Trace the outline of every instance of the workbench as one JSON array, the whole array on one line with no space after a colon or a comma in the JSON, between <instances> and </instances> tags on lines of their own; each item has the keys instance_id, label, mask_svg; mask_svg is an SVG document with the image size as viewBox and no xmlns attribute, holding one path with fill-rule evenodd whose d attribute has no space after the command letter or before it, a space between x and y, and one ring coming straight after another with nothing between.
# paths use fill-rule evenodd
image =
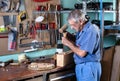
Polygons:
<instances>
[{"instance_id":1,"label":"workbench","mask_svg":"<svg viewBox=\"0 0 120 81\"><path fill-rule=\"evenodd\" d=\"M50 80L50 75L52 74L56 74L56 73L68 71L68 72L72 74L70 75L66 75L69 76L75 76L74 71L74 65L71 65L63 67L55 67L54 69L43 71L37 71L28 69L26 64L24 64L17 66L13 66L9 65L5 67L1 67L0 70L0 81L59 81L57 80ZM36 78L37 78L39 79L37 80L33 80ZM41 79L38 77L42 77L42 79ZM68 81L72 81L74 80L70 80Z\"/></svg>"}]
</instances>

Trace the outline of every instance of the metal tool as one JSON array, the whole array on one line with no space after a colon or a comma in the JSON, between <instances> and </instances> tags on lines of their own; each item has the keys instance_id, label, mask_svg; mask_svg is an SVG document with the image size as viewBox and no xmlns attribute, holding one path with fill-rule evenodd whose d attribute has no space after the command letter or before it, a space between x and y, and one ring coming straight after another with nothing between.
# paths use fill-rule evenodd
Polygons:
<instances>
[{"instance_id":1,"label":"metal tool","mask_svg":"<svg viewBox=\"0 0 120 81\"><path fill-rule=\"evenodd\" d=\"M45 45L50 45L50 43L48 42L32 42L32 43L20 44L19 47L29 47L33 46L35 48L42 48L44 44Z\"/></svg>"},{"instance_id":2,"label":"metal tool","mask_svg":"<svg viewBox=\"0 0 120 81\"><path fill-rule=\"evenodd\" d=\"M0 66L4 67L8 65L14 61L11 59L10 60L3 62L0 63Z\"/></svg>"},{"instance_id":3,"label":"metal tool","mask_svg":"<svg viewBox=\"0 0 120 81\"><path fill-rule=\"evenodd\" d=\"M9 10L11 1L9 0L0 0L0 11L5 12L7 12Z\"/></svg>"},{"instance_id":4,"label":"metal tool","mask_svg":"<svg viewBox=\"0 0 120 81\"><path fill-rule=\"evenodd\" d=\"M44 17L42 16L38 16L35 20L35 22L42 22L44 19Z\"/></svg>"},{"instance_id":5,"label":"metal tool","mask_svg":"<svg viewBox=\"0 0 120 81\"><path fill-rule=\"evenodd\" d=\"M11 49L16 49L17 41L17 31L13 30L11 30L13 34L13 39L11 43Z\"/></svg>"},{"instance_id":6,"label":"metal tool","mask_svg":"<svg viewBox=\"0 0 120 81\"><path fill-rule=\"evenodd\" d=\"M21 2L20 1L22 0L18 0L16 6L15 7L15 11L18 12L19 12L19 10Z\"/></svg>"},{"instance_id":7,"label":"metal tool","mask_svg":"<svg viewBox=\"0 0 120 81\"><path fill-rule=\"evenodd\" d=\"M23 24L21 22L19 25L19 35L22 36L23 34Z\"/></svg>"},{"instance_id":8,"label":"metal tool","mask_svg":"<svg viewBox=\"0 0 120 81\"><path fill-rule=\"evenodd\" d=\"M21 11L18 16L18 21L21 22L27 18L27 12L25 11Z\"/></svg>"},{"instance_id":9,"label":"metal tool","mask_svg":"<svg viewBox=\"0 0 120 81\"><path fill-rule=\"evenodd\" d=\"M8 28L10 31L8 35L8 50L15 50L17 47L17 37L18 33L16 28L12 27L7 26L9 27Z\"/></svg>"},{"instance_id":10,"label":"metal tool","mask_svg":"<svg viewBox=\"0 0 120 81\"><path fill-rule=\"evenodd\" d=\"M31 38L35 39L36 35L36 28L35 30L36 26L35 28L35 22L33 20L30 25L30 32Z\"/></svg>"},{"instance_id":11,"label":"metal tool","mask_svg":"<svg viewBox=\"0 0 120 81\"><path fill-rule=\"evenodd\" d=\"M25 33L25 37L27 37L30 31L29 29L30 27L30 22L28 21L27 20L25 32L23 33Z\"/></svg>"},{"instance_id":12,"label":"metal tool","mask_svg":"<svg viewBox=\"0 0 120 81\"><path fill-rule=\"evenodd\" d=\"M23 39L24 40L31 39L31 37L26 37L24 38L20 38L18 42L20 44L22 44Z\"/></svg>"},{"instance_id":13,"label":"metal tool","mask_svg":"<svg viewBox=\"0 0 120 81\"><path fill-rule=\"evenodd\" d=\"M10 25L10 16L3 16L4 24L6 26Z\"/></svg>"},{"instance_id":14,"label":"metal tool","mask_svg":"<svg viewBox=\"0 0 120 81\"><path fill-rule=\"evenodd\" d=\"M41 30L44 30L45 26L44 28L45 24L39 24L44 20L44 16L39 16L35 19L36 27L36 28L40 28L37 30L38 38L41 38L42 43L44 39L44 31Z\"/></svg>"},{"instance_id":15,"label":"metal tool","mask_svg":"<svg viewBox=\"0 0 120 81\"><path fill-rule=\"evenodd\" d=\"M22 47L28 47L29 45L30 49L24 50L24 52L30 52L38 50L38 48L43 48L43 46L49 44L48 42L38 42L37 40L33 40L32 43L24 44L19 45Z\"/></svg>"}]
</instances>

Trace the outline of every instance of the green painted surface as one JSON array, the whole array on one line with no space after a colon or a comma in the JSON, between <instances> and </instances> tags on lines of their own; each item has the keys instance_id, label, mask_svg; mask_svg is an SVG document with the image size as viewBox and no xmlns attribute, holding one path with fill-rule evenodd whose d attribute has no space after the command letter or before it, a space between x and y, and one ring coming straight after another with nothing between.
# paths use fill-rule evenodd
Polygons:
<instances>
[{"instance_id":1,"label":"green painted surface","mask_svg":"<svg viewBox=\"0 0 120 81\"><path fill-rule=\"evenodd\" d=\"M74 9L74 5L75 3L79 3L79 0L61 0L61 3L63 8L67 8Z\"/></svg>"},{"instance_id":2,"label":"green painted surface","mask_svg":"<svg viewBox=\"0 0 120 81\"><path fill-rule=\"evenodd\" d=\"M3 62L10 59L17 60L18 60L18 55L23 54L24 54L29 58L34 58L42 56L50 55L54 55L56 51L56 48L54 48L45 50L30 52L26 53L12 54L10 55L0 56L0 61L4 61Z\"/></svg>"},{"instance_id":3,"label":"green painted surface","mask_svg":"<svg viewBox=\"0 0 120 81\"><path fill-rule=\"evenodd\" d=\"M63 8L67 8L74 9L74 4L77 3L82 3L81 0L61 0L61 3ZM116 17L115 12L104 12L104 16L103 14L104 18L104 20L110 20L115 21L116 19ZM99 12L89 12L87 13L90 17L90 20L97 19L99 20L100 19L99 16L100 18L99 14L100 16ZM67 23L67 20L66 19L68 15L68 13L62 13L61 16L61 26L66 23ZM103 2L113 2L113 10L117 9L115 8L116 0L103 0ZM97 0L99 1L101 0Z\"/></svg>"},{"instance_id":4,"label":"green painted surface","mask_svg":"<svg viewBox=\"0 0 120 81\"><path fill-rule=\"evenodd\" d=\"M107 35L109 36L105 36L104 39L103 47L106 48L111 47L116 45L117 39L116 41L116 36L114 35Z\"/></svg>"}]
</instances>

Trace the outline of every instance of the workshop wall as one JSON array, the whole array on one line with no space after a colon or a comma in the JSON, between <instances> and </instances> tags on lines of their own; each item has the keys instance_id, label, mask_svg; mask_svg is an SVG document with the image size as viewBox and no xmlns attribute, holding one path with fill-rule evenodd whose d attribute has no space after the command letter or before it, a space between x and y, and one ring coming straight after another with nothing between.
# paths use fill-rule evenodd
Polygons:
<instances>
[{"instance_id":1,"label":"workshop wall","mask_svg":"<svg viewBox=\"0 0 120 81\"><path fill-rule=\"evenodd\" d=\"M69 10L74 9L74 4L76 3L80 3L76 0L70 0L72 1L68 0L61 0L61 5L63 9L68 9ZM66 23L67 23L67 20L66 19L68 15L68 13L61 13L61 26Z\"/></svg>"},{"instance_id":2,"label":"workshop wall","mask_svg":"<svg viewBox=\"0 0 120 81\"><path fill-rule=\"evenodd\" d=\"M17 51L8 51L8 38L0 38L0 53L1 57L0 55L0 61L5 61L10 59L17 60L18 56L18 55L22 54L26 54L28 57L33 58L41 56L50 55L51 55L55 54L56 50L56 48L53 48L41 50L32 52L26 53L23 52L24 48L22 49L17 49ZM38 5L32 4L33 3L29 1L31 0L24 0L26 5L25 6L27 13L28 19L24 20L22 23L26 22L28 20L32 20L33 17L32 10L36 9L33 7ZM20 6L20 10L23 10L24 9L24 5L23 4L21 8ZM59 3L58 2L58 0L55 0L55 4ZM7 34L4 35L7 36ZM31 41L30 39L29 41Z\"/></svg>"},{"instance_id":3,"label":"workshop wall","mask_svg":"<svg viewBox=\"0 0 120 81\"><path fill-rule=\"evenodd\" d=\"M38 6L43 5L48 6L45 4L52 4L57 5L55 4L60 4L60 0L52 0L45 2L40 3L42 2L34 2L34 0L21 0L21 4L23 5L20 5L20 9L18 10L23 11L25 11L26 19L22 21L19 21L21 20L17 17L19 19L15 20L19 23L17 23L15 28L17 28L18 33L18 37L16 37L17 39L17 45L16 49L10 50L8 51L9 44L8 43L9 39L8 38L8 33L2 34L0 32L0 37L2 36L2 38L0 38L0 51L0 55L13 54L23 52L25 50L30 48L31 47L21 48L19 46L20 41L22 38L26 38L23 36L24 37L20 36L20 31L19 33L20 27L21 22L23 25L23 33L26 29L26 25L27 21L33 22L31 21L35 20L34 18L42 14L33 14L33 13L37 8ZM47 32L43 32L41 33L45 33L43 34L41 34L46 36L47 37L43 39L46 41L44 42L49 41L50 37L49 33ZM22 40L22 43L31 43L33 40L35 40L35 39L28 39L29 40L25 40L24 42ZM4 12L9 15L9 14L13 14L13 12ZM47 46L49 47L45 47L44 49L50 48L53 46ZM0 16L3 16L4 14L5 13L0 13ZM19 16L20 12L19 15L16 11L16 16ZM37 40L39 40L38 36L36 36L36 39ZM0 23L4 24L3 23L5 22L1 21ZM53 41L52 38L51 41ZM44 14L47 12L43 13ZM40 50L42 49L41 47ZM2 18L1 20L3 20ZM4 39L3 37L4 35ZM29 38L29 36L27 37ZM56 40L55 38L54 40ZM55 6L54 7L55 9ZM54 16L55 18L55 15Z\"/></svg>"},{"instance_id":4,"label":"workshop wall","mask_svg":"<svg viewBox=\"0 0 120 81\"><path fill-rule=\"evenodd\" d=\"M28 57L27 58L31 59L43 56L51 56L55 54L56 50L56 48L51 48L53 49L48 49L44 50L31 52L25 53L19 53L8 55L4 55L0 56L0 61L5 62L5 61L13 59L13 60L17 61L18 60L18 56L22 54L24 54ZM48 53L48 51L49 51L49 52Z\"/></svg>"}]
</instances>

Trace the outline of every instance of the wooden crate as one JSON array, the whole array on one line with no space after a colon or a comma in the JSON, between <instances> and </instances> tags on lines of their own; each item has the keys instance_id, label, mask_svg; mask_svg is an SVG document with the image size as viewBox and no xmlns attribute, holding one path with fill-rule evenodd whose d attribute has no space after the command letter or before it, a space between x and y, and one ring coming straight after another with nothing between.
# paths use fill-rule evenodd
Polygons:
<instances>
[{"instance_id":1,"label":"wooden crate","mask_svg":"<svg viewBox=\"0 0 120 81\"><path fill-rule=\"evenodd\" d=\"M55 65L62 67L66 66L70 64L74 64L73 56L73 52L71 51L67 51L69 52L65 52L57 54L56 55L56 59L57 63L56 61L57 64Z\"/></svg>"}]
</instances>

